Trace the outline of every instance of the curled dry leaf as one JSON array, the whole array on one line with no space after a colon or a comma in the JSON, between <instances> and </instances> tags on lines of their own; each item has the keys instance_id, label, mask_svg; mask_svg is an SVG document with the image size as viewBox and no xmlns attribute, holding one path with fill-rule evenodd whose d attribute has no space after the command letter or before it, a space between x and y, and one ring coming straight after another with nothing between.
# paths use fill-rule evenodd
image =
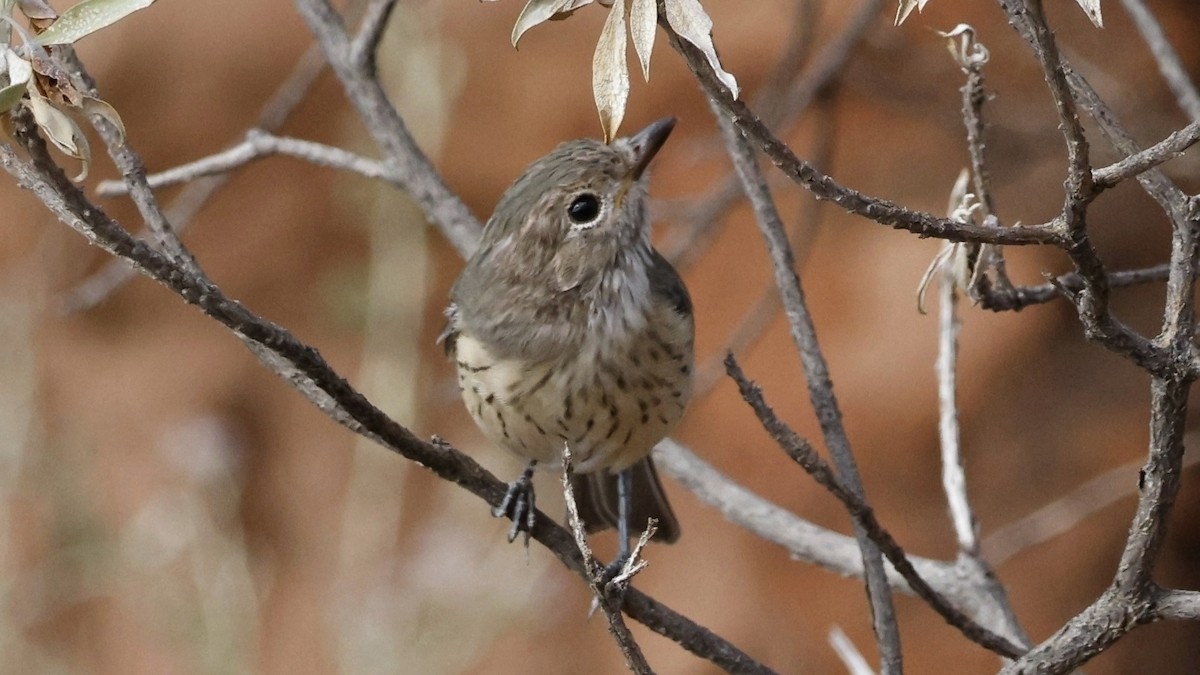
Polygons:
<instances>
[{"instance_id":1,"label":"curled dry leaf","mask_svg":"<svg viewBox=\"0 0 1200 675\"><path fill-rule=\"evenodd\" d=\"M705 56L714 73L735 99L740 95L735 77L723 69L715 50L711 35L714 23L697 0L667 0L664 4L667 21L674 31L701 51Z\"/></svg>"},{"instance_id":2,"label":"curled dry leaf","mask_svg":"<svg viewBox=\"0 0 1200 675\"><path fill-rule=\"evenodd\" d=\"M959 288L967 289L972 272L968 269L967 249L959 242L945 242L923 274L918 286L917 295L917 309L920 314L926 314L925 297L930 283L938 272L946 269L949 265L955 283ZM975 195L967 191L970 175L968 169L962 169L950 193L947 211L949 219L968 224L982 207Z\"/></svg>"},{"instance_id":3,"label":"curled dry leaf","mask_svg":"<svg viewBox=\"0 0 1200 675\"><path fill-rule=\"evenodd\" d=\"M613 140L623 118L630 86L626 60L626 46L624 1L614 3L606 20L597 44L593 59L593 93L606 143Z\"/></svg>"},{"instance_id":4,"label":"curled dry leaf","mask_svg":"<svg viewBox=\"0 0 1200 675\"><path fill-rule=\"evenodd\" d=\"M91 158L90 147L81 129L68 114L38 92L36 87L29 87L29 107L37 123L54 146L64 153L82 162L81 171L73 180L77 182L86 179Z\"/></svg>"},{"instance_id":5,"label":"curled dry leaf","mask_svg":"<svg viewBox=\"0 0 1200 675\"><path fill-rule=\"evenodd\" d=\"M975 40L975 29L967 24L959 24L949 32L938 31L938 34L947 40L947 47L954 60L965 71L973 70L987 63L990 57L989 52L985 46Z\"/></svg>"}]
</instances>

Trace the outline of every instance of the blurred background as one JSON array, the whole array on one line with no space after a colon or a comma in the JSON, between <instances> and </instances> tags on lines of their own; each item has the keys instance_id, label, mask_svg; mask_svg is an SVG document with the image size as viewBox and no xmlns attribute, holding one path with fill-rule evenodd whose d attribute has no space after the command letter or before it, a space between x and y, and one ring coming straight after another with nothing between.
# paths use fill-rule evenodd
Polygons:
<instances>
[{"instance_id":1,"label":"blurred background","mask_svg":"<svg viewBox=\"0 0 1200 675\"><path fill-rule=\"evenodd\" d=\"M601 619L586 620L589 591L542 549L509 545L483 502L335 425L259 364L237 339L165 290L139 277L83 308L82 295L111 262L6 180L0 192L0 671L14 673L616 673L625 666ZM298 334L397 420L423 435L439 434L509 480L520 464L486 444L465 413L435 340L448 290L463 262L404 196L379 183L275 157L238 170L197 212L184 238L225 293ZM1111 580L1134 505L1137 467L1147 444L1148 378L1124 360L1084 341L1071 308L1055 302L1000 316L963 304L960 405L969 488L984 539L1093 478L1118 469L1076 528L1033 547L986 543L1024 628L1039 641L1088 604ZM952 183L967 162L958 90L964 79L934 31L970 22L989 51L988 153L999 215L1005 223L1045 221L1060 209L1066 155L1038 65L993 4L937 1L896 29L888 1L834 84L783 134L795 150L852 187L919 209L943 214ZM940 244L851 217L780 180L775 193L795 235L802 276L870 499L883 521L910 553L950 560L957 552L940 482L934 371L936 318L916 312L915 287ZM482 220L524 166L566 138L600 135L590 89L591 54L606 12L594 5L527 33L518 52L508 42L521 0L490 3L400 2L380 55L380 72L408 124L450 184ZM690 238L689 226L730 172L702 94L661 35L649 84L634 73L624 132L669 114L681 120L654 167L656 239L678 255L696 305L700 372L707 391L695 400L676 437L734 479L803 518L848 533L844 510L774 446L715 365L751 307L772 292L768 258L747 208L739 203L711 238ZM79 51L152 172L199 158L238 142L311 43L290 2L161 2L80 43ZM739 529L668 480L685 535L676 546L652 546L638 587L722 635L779 672L843 672L826 636L837 625L875 662L863 585L790 559L787 552ZM1094 29L1073 1L1046 8L1066 52L1145 145L1186 123L1118 2L1104 2L1106 28ZM758 98L797 30L796 1L737 3L708 0L717 48L750 102ZM1092 210L1093 236L1112 271L1166 260L1167 220L1134 185L1104 193ZM737 347L743 365L782 416L809 438L820 439L796 354L781 316ZM910 672L993 672L998 659L962 638L918 599L897 596L904 653ZM1195 673L1200 659L1200 626L1176 624L1141 627L1086 667L1089 673ZM325 71L281 132L370 153L372 148L334 78ZM1200 489L1189 471L1156 577L1166 585L1200 588ZM1148 2L1193 74L1200 70L1200 20L1192 0ZM842 32L861 3L811 2L802 24L814 55ZM1115 293L1118 316L1150 336L1158 332L1164 287L1149 285ZM715 668L634 623L650 662L662 673L711 673ZM1069 268L1056 252L1008 249L1010 274L1023 284ZM1196 152L1165 167L1187 192L1200 188ZM141 229L136 212L125 199L100 202L132 230ZM96 161L88 186L116 174L106 159ZM544 509L559 514L551 479L543 479ZM1097 166L1116 157L1093 133ZM161 192L167 205L187 195L175 188Z\"/></svg>"}]
</instances>

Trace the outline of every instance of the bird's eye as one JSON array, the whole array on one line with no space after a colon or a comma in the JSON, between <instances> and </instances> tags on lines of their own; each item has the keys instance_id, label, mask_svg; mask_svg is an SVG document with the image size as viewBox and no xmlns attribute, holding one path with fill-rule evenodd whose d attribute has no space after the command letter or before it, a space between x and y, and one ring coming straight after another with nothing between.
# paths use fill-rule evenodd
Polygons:
<instances>
[{"instance_id":1,"label":"bird's eye","mask_svg":"<svg viewBox=\"0 0 1200 675\"><path fill-rule=\"evenodd\" d=\"M596 195L589 193L585 193L576 197L570 204L567 209L568 215L573 223L581 225L591 223L597 219L601 210L601 205L599 199Z\"/></svg>"}]
</instances>

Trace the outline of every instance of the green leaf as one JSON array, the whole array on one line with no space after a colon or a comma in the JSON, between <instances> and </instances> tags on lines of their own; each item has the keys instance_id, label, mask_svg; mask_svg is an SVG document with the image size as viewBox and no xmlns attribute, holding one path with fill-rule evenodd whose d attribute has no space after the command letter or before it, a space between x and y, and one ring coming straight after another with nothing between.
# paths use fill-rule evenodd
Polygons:
<instances>
[{"instance_id":1,"label":"green leaf","mask_svg":"<svg viewBox=\"0 0 1200 675\"><path fill-rule=\"evenodd\" d=\"M614 138L623 118L630 86L626 60L626 32L623 0L618 0L612 6L599 38L593 59L593 92L606 143Z\"/></svg>"},{"instance_id":2,"label":"green leaf","mask_svg":"<svg viewBox=\"0 0 1200 675\"><path fill-rule=\"evenodd\" d=\"M48 29L36 36L37 43L42 45L74 43L80 39L112 24L135 11L148 7L156 0L84 0L65 11Z\"/></svg>"},{"instance_id":3,"label":"green leaf","mask_svg":"<svg viewBox=\"0 0 1200 675\"><path fill-rule=\"evenodd\" d=\"M0 113L8 111L17 105L25 94L28 83L32 77L32 65L17 55L12 49L4 48L4 63L8 84L0 89Z\"/></svg>"}]
</instances>

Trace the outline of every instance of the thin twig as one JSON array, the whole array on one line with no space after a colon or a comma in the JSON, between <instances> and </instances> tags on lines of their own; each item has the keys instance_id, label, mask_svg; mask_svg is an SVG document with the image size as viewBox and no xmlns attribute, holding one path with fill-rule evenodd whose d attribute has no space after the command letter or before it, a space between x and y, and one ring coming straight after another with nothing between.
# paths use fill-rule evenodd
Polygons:
<instances>
[{"instance_id":1,"label":"thin twig","mask_svg":"<svg viewBox=\"0 0 1200 675\"><path fill-rule=\"evenodd\" d=\"M1077 293L1083 290L1083 284L1078 274L1072 272L1056 277L1044 284L1029 286L1017 286L1006 292L998 292L994 288L980 298L979 305L985 309L996 311L1016 311L1032 305L1045 303L1061 297L1064 289L1072 293ZM1169 270L1168 264L1163 264L1141 269L1113 272L1108 275L1110 288L1124 287L1166 281Z\"/></svg>"},{"instance_id":2,"label":"thin twig","mask_svg":"<svg viewBox=\"0 0 1200 675\"><path fill-rule=\"evenodd\" d=\"M978 527L967 494L966 477L961 450L956 397L957 383L958 338L960 323L957 314L957 281L952 264L947 261L942 270L939 281L938 352L935 368L938 382L939 436L942 464L942 480L959 548L965 554L974 557L979 554Z\"/></svg>"},{"instance_id":3,"label":"thin twig","mask_svg":"<svg viewBox=\"0 0 1200 675\"><path fill-rule=\"evenodd\" d=\"M1138 489L1137 475L1144 462L1140 461L1126 464L1106 472L1081 484L1063 496L1023 517L992 532L982 542L983 557L994 565L1001 565L1020 553L1072 530L1082 521L1112 504L1135 495ZM1186 470L1200 464L1200 453L1191 453L1185 456L1181 469Z\"/></svg>"},{"instance_id":4,"label":"thin twig","mask_svg":"<svg viewBox=\"0 0 1200 675\"><path fill-rule=\"evenodd\" d=\"M131 196L147 228L152 235L158 248L174 259L188 271L203 276L197 264L160 208L157 200L146 180L146 171L140 155L127 143L123 131L105 116L93 115L90 120L104 142L107 151L129 188ZM55 52L66 72L77 88L93 97L99 97L95 82L85 69L71 46L61 46Z\"/></svg>"},{"instance_id":5,"label":"thin twig","mask_svg":"<svg viewBox=\"0 0 1200 675\"><path fill-rule=\"evenodd\" d=\"M759 168L753 150L723 110L709 99L731 159L754 213L770 254L775 281L806 378L810 400L818 418L825 442L843 482L856 497L865 501L865 492L843 423L827 365L817 340L815 326L807 306L790 244L772 197ZM887 674L903 672L899 631L881 552L868 535L864 525L856 520L853 528L863 554L868 598L872 612L873 625L881 653L881 672Z\"/></svg>"},{"instance_id":6,"label":"thin twig","mask_svg":"<svg viewBox=\"0 0 1200 675\"><path fill-rule=\"evenodd\" d=\"M781 305L779 292L770 284L737 323L735 330L707 360L696 369L693 397L698 398L708 393L724 376L723 358L725 353L744 353L758 343L772 324ZM802 271L811 249L811 245L821 226L820 218L822 203L815 199L802 201L799 215L789 229L788 238L795 253L795 265L798 273ZM837 135L834 128L836 123L835 98L830 89L830 95L823 97L815 123L817 144L812 151L818 166L827 165L835 149Z\"/></svg>"},{"instance_id":7,"label":"thin twig","mask_svg":"<svg viewBox=\"0 0 1200 675\"><path fill-rule=\"evenodd\" d=\"M606 616L610 632L625 657L627 666L631 671L640 675L654 673L640 647L625 624L620 605L625 586L610 591L608 586L613 586L615 582L607 584L603 578L605 570L595 557L587 542L585 527L580 516L572 485L573 467L569 444L563 443L561 480L570 529L587 571L588 583L593 592L595 603ZM639 557L636 551L628 561L631 565Z\"/></svg>"},{"instance_id":8,"label":"thin twig","mask_svg":"<svg viewBox=\"0 0 1200 675\"><path fill-rule=\"evenodd\" d=\"M816 25L810 0L798 3L789 43L779 61L773 69L756 100L756 109L762 110L765 122L773 128L790 127L810 108L830 99L829 92L837 86L846 64L866 35L873 19L878 15L883 4L882 0L868 0L861 5L842 31L820 49L802 78L797 79L801 63L812 48L812 33ZM672 230L659 247L664 255L682 270L695 263L716 237L718 227L742 195L736 173L731 173L706 192L709 196L683 209L682 224ZM819 131L815 136L821 144L824 138ZM826 165L818 160L816 166Z\"/></svg>"},{"instance_id":9,"label":"thin twig","mask_svg":"<svg viewBox=\"0 0 1200 675\"><path fill-rule=\"evenodd\" d=\"M350 45L350 51L348 55L349 62L358 70L366 72L374 73L376 67L375 62L375 56L379 45L383 37L397 0L370 0L367 5L357 33Z\"/></svg>"},{"instance_id":10,"label":"thin twig","mask_svg":"<svg viewBox=\"0 0 1200 675\"><path fill-rule=\"evenodd\" d=\"M296 7L320 43L350 102L388 162L395 164L398 176L402 177L403 188L421 207L429 221L439 228L447 239L463 257L468 257L477 245L483 227L458 196L452 192L419 147L373 72L353 60L351 40L346 33L342 19L326 0L295 0Z\"/></svg>"},{"instance_id":11,"label":"thin twig","mask_svg":"<svg viewBox=\"0 0 1200 675\"><path fill-rule=\"evenodd\" d=\"M1154 57L1160 72L1173 92L1180 106L1192 121L1200 121L1200 95L1187 70L1183 65L1178 55L1168 41L1158 21L1141 0L1120 0Z\"/></svg>"},{"instance_id":12,"label":"thin twig","mask_svg":"<svg viewBox=\"0 0 1200 675\"><path fill-rule=\"evenodd\" d=\"M289 75L270 97L259 113L258 128L267 132L276 132L299 104L325 67L325 61L319 47L313 43L303 54ZM113 259L106 263L99 271L88 277L64 294L61 300L62 312L67 313L87 310L99 304L138 274L124 261ZM167 218L180 236L198 212L229 179L229 175L217 175L196 180L183 187L165 211Z\"/></svg>"},{"instance_id":13,"label":"thin twig","mask_svg":"<svg viewBox=\"0 0 1200 675\"><path fill-rule=\"evenodd\" d=\"M1025 651L1006 638L999 635L978 624L944 598L919 575L903 550L890 534L878 521L871 507L843 483L828 464L814 451L810 444L776 416L774 412L766 403L758 386L746 378L733 356L729 355L726 362L728 374L737 383L741 396L750 406L764 428L784 451L825 489L842 502L853 517L862 524L867 533L917 595L924 600L949 623L974 642L1003 656L1015 659Z\"/></svg>"},{"instance_id":14,"label":"thin twig","mask_svg":"<svg viewBox=\"0 0 1200 675\"><path fill-rule=\"evenodd\" d=\"M835 625L829 629L828 640L830 645L845 666L850 675L874 675L874 672L861 653L842 629Z\"/></svg>"},{"instance_id":15,"label":"thin twig","mask_svg":"<svg viewBox=\"0 0 1200 675\"><path fill-rule=\"evenodd\" d=\"M990 172L986 160L986 126L983 115L983 107L988 98L983 71L988 60L986 47L976 41L972 30L955 59L967 78L960 90L962 98L962 116L966 133L967 149L971 164L970 174L975 197L981 211L978 220L986 224L999 221L993 197ZM995 287L1008 291L1013 286L1007 274L1002 248L992 245L968 243L966 251L968 268L972 271L970 289L973 298L987 295Z\"/></svg>"},{"instance_id":16,"label":"thin twig","mask_svg":"<svg viewBox=\"0 0 1200 675\"><path fill-rule=\"evenodd\" d=\"M733 98L711 71L704 56L694 47L678 36L665 21L660 19L660 27L664 28L674 49L681 54L705 91L731 118L740 131L764 153L783 174L821 199L831 201L846 211L890 227L909 231L920 236L950 240L1015 245L1056 244L1062 237L1051 224L995 228L960 222L905 208L887 200L866 195L842 185L799 157L782 141L741 101Z\"/></svg>"},{"instance_id":17,"label":"thin twig","mask_svg":"<svg viewBox=\"0 0 1200 675\"><path fill-rule=\"evenodd\" d=\"M1097 169L1093 173L1093 180L1097 190L1111 187L1128 178L1137 176L1172 159L1180 156L1200 139L1200 121L1196 121L1172 133L1161 141L1143 150L1136 152L1113 164Z\"/></svg>"},{"instance_id":18,"label":"thin twig","mask_svg":"<svg viewBox=\"0 0 1200 675\"><path fill-rule=\"evenodd\" d=\"M656 447L654 457L658 468L734 524L761 538L785 549L790 559L810 563L838 575L865 579L861 553L854 538L816 525L763 498L719 471L690 450L667 438ZM970 568L964 569L964 558L951 563L910 555L908 559L920 576L941 595L981 625L1018 643L1028 642L1012 617L1001 588L998 593L990 581ZM897 592L914 593L902 576L889 564L888 581Z\"/></svg>"},{"instance_id":19,"label":"thin twig","mask_svg":"<svg viewBox=\"0 0 1200 675\"><path fill-rule=\"evenodd\" d=\"M185 164L148 176L148 184L155 189L192 181L198 178L227 173L262 158L278 154L297 158L318 166L354 173L368 178L379 179L398 185L402 180L395 169L387 164L336 147L301 139L277 136L259 129L251 129L241 142L227 149ZM115 181L104 181L97 186L97 194L103 197L119 196L128 193L128 187L123 183Z\"/></svg>"}]
</instances>

